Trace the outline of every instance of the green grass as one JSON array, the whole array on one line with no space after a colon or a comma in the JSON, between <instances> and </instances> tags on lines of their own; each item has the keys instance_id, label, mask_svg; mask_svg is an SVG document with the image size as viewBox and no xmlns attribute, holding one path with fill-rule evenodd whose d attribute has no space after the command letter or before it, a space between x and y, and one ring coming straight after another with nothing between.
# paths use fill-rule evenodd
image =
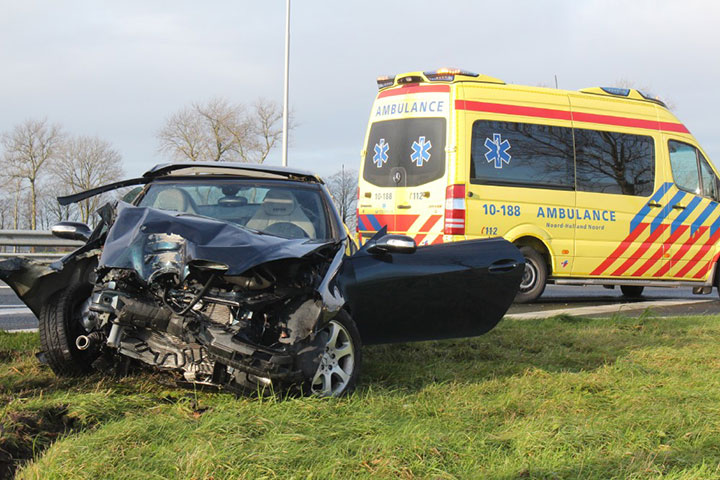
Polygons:
<instances>
[{"instance_id":1,"label":"green grass","mask_svg":"<svg viewBox=\"0 0 720 480\"><path fill-rule=\"evenodd\" d=\"M646 315L636 318L584 319L565 316L541 321L503 321L493 332L475 339L366 347L364 376L356 394L344 399L292 398L237 398L228 394L198 392L174 387L165 375L146 375L122 378L57 379L34 359L38 339L32 334L0 334L0 449L22 450L33 459L20 467L17 478L249 478L286 479L367 478L498 479L527 478L666 478L701 479L720 478L720 317L656 318Z\"/></svg>"}]
</instances>

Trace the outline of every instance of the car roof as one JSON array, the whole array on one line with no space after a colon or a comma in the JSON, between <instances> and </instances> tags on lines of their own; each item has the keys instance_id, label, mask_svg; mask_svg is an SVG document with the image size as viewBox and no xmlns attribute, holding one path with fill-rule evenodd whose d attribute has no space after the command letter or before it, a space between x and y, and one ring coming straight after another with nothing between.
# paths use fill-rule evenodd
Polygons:
<instances>
[{"instance_id":1,"label":"car roof","mask_svg":"<svg viewBox=\"0 0 720 480\"><path fill-rule=\"evenodd\" d=\"M158 164L143 174L143 177L152 178L171 176L204 175L230 175L251 178L278 179L308 182L324 183L320 177L308 171L293 168L255 164L231 162L188 162L184 163L172 163Z\"/></svg>"}]
</instances>

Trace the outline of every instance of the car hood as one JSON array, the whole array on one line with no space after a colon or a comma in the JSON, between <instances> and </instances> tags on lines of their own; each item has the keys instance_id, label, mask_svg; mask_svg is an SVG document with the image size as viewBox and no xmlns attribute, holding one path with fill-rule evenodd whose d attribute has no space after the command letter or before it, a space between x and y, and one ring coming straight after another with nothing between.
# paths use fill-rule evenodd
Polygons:
<instances>
[{"instance_id":1,"label":"car hood","mask_svg":"<svg viewBox=\"0 0 720 480\"><path fill-rule=\"evenodd\" d=\"M133 269L146 281L151 273L151 265L146 265L145 258L149 248L162 249L176 249L178 245L158 245L156 238L181 237L179 249L185 261L201 261L225 264L228 268L226 275L238 275L258 265L276 260L301 258L333 242L302 239L286 239L248 229L238 225L196 215L162 210L146 207L136 207L119 201L116 210L116 218L108 232L98 268L111 268Z\"/></svg>"}]
</instances>

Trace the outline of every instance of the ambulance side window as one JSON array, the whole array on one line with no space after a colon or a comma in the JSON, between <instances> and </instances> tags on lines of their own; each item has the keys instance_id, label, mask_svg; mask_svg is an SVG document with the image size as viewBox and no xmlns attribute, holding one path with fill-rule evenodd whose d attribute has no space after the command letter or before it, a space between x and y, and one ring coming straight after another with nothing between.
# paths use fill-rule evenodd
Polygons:
<instances>
[{"instance_id":1,"label":"ambulance side window","mask_svg":"<svg viewBox=\"0 0 720 480\"><path fill-rule=\"evenodd\" d=\"M676 186L680 189L695 194L701 194L701 190L699 180L697 151L693 146L672 140L668 142L670 157L670 161L672 173Z\"/></svg>"},{"instance_id":2,"label":"ambulance side window","mask_svg":"<svg viewBox=\"0 0 720 480\"><path fill-rule=\"evenodd\" d=\"M648 136L583 129L575 129L577 190L581 191L640 196L648 196L652 194L654 186L655 168L654 141L652 137Z\"/></svg>"},{"instance_id":3,"label":"ambulance side window","mask_svg":"<svg viewBox=\"0 0 720 480\"><path fill-rule=\"evenodd\" d=\"M512 185L535 188L557 189L570 190L574 189L573 140L571 128L547 125L481 120L473 122L472 132L470 176L472 184Z\"/></svg>"},{"instance_id":4,"label":"ambulance side window","mask_svg":"<svg viewBox=\"0 0 720 480\"><path fill-rule=\"evenodd\" d=\"M702 154L698 152L700 163L700 167L702 182L704 196L717 200L720 198L718 189L719 185L719 181L708 162Z\"/></svg>"}]
</instances>

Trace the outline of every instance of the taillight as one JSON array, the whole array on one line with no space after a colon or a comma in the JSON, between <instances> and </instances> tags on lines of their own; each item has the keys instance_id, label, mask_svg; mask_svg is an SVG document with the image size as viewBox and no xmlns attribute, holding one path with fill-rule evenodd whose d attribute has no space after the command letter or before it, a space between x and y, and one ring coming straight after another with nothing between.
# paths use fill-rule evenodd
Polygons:
<instances>
[{"instance_id":1,"label":"taillight","mask_svg":"<svg viewBox=\"0 0 720 480\"><path fill-rule=\"evenodd\" d=\"M466 192L464 184L449 185L446 190L445 214L444 235L465 235L465 213L466 207L465 192Z\"/></svg>"}]
</instances>

